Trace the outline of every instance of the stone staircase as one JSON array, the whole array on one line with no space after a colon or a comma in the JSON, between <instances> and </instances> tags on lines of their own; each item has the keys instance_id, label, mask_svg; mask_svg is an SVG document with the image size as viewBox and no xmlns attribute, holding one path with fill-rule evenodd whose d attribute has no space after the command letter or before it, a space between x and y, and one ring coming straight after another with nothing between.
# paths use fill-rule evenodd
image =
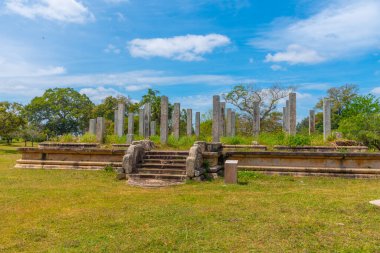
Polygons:
<instances>
[{"instance_id":1,"label":"stone staircase","mask_svg":"<svg viewBox=\"0 0 380 253\"><path fill-rule=\"evenodd\" d=\"M186 172L186 159L190 153L187 151L149 151L146 152L142 162L137 165L136 172L132 174L129 174L129 179L130 183L135 184L139 184L135 182L145 183L146 182L148 186L155 182L158 184L165 183L174 184L178 183L182 183L187 179Z\"/></svg>"}]
</instances>

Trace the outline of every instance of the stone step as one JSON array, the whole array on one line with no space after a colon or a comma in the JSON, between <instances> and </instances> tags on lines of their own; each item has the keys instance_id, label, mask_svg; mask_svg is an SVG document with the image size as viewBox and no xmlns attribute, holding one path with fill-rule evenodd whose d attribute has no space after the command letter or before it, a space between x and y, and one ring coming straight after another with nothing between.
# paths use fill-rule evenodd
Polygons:
<instances>
[{"instance_id":1,"label":"stone step","mask_svg":"<svg viewBox=\"0 0 380 253\"><path fill-rule=\"evenodd\" d=\"M138 169L139 173L146 174L165 174L182 175L186 175L186 170L176 169L163 169L151 168L147 168L143 167L143 168Z\"/></svg>"},{"instance_id":2,"label":"stone step","mask_svg":"<svg viewBox=\"0 0 380 253\"><path fill-rule=\"evenodd\" d=\"M147 163L143 162L143 163L137 165L137 168L141 168L143 167L148 168L165 169L179 169L186 170L186 165L184 164L169 164L151 163Z\"/></svg>"},{"instance_id":3,"label":"stone step","mask_svg":"<svg viewBox=\"0 0 380 253\"><path fill-rule=\"evenodd\" d=\"M144 159L152 159L169 160L185 160L186 162L187 156L179 155L159 155L145 154Z\"/></svg>"},{"instance_id":4,"label":"stone step","mask_svg":"<svg viewBox=\"0 0 380 253\"><path fill-rule=\"evenodd\" d=\"M180 175L164 174L160 174L142 173L137 173L133 174L129 174L129 177L133 179L139 178L143 179L141 178L161 179L177 181L182 181L186 180L187 176L185 175Z\"/></svg>"},{"instance_id":5,"label":"stone step","mask_svg":"<svg viewBox=\"0 0 380 253\"><path fill-rule=\"evenodd\" d=\"M172 160L160 159L144 159L144 163L148 163L163 164L184 164L184 165L186 164L186 160L182 160L176 159Z\"/></svg>"},{"instance_id":6,"label":"stone step","mask_svg":"<svg viewBox=\"0 0 380 253\"><path fill-rule=\"evenodd\" d=\"M175 155L186 156L186 158L189 154L189 152L187 151L147 151L146 154L149 155Z\"/></svg>"}]
</instances>

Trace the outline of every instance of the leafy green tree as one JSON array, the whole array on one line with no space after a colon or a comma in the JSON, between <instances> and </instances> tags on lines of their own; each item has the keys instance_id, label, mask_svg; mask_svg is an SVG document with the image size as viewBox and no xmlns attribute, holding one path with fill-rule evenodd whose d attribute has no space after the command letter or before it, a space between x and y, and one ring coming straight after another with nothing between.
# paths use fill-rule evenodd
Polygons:
<instances>
[{"instance_id":1,"label":"leafy green tree","mask_svg":"<svg viewBox=\"0 0 380 253\"><path fill-rule=\"evenodd\" d=\"M88 124L88 120L90 119L94 105L86 95L78 92L71 88L55 88L46 90L44 94L40 97L36 97L25 107L27 116L30 123L42 130L46 133L50 135L56 136L68 133L78 134L79 133L83 133Z\"/></svg>"},{"instance_id":2,"label":"leafy green tree","mask_svg":"<svg viewBox=\"0 0 380 253\"><path fill-rule=\"evenodd\" d=\"M161 96L159 96L160 92L156 90L150 89L149 88L147 94L143 95L139 105L141 107L148 103L152 104L151 105L151 119L152 121L156 121L157 126L159 126L160 122L161 112ZM173 109L173 105L170 103L168 104L169 110L169 121L171 118Z\"/></svg>"},{"instance_id":3,"label":"leafy green tree","mask_svg":"<svg viewBox=\"0 0 380 253\"><path fill-rule=\"evenodd\" d=\"M332 118L331 122L332 124L332 129L337 129L339 125L339 122L342 116L343 111L345 108L350 102L353 99L358 95L358 88L356 85L352 84L348 84L338 87L330 88L327 92L327 96L331 101L332 108L331 106ZM322 110L323 108L323 99L320 99L316 106L316 108Z\"/></svg>"},{"instance_id":4,"label":"leafy green tree","mask_svg":"<svg viewBox=\"0 0 380 253\"><path fill-rule=\"evenodd\" d=\"M20 104L16 103L4 102L0 102L0 136L8 141L6 142L9 143L13 140L12 139L16 137L24 124L25 124L25 120L22 115L23 110L23 106Z\"/></svg>"},{"instance_id":5,"label":"leafy green tree","mask_svg":"<svg viewBox=\"0 0 380 253\"><path fill-rule=\"evenodd\" d=\"M342 111L342 117L345 118L349 118L357 115L360 114L368 115L369 114L380 113L380 105L379 98L377 98L373 95L371 94L367 94L369 95L361 96L357 96L350 101L348 103Z\"/></svg>"},{"instance_id":6,"label":"leafy green tree","mask_svg":"<svg viewBox=\"0 0 380 253\"><path fill-rule=\"evenodd\" d=\"M357 96L352 99L345 107L342 111L342 115L340 123L339 130L348 138L359 141L368 146L380 149L380 104L379 99L374 96L370 94L363 96Z\"/></svg>"},{"instance_id":7,"label":"leafy green tree","mask_svg":"<svg viewBox=\"0 0 380 253\"><path fill-rule=\"evenodd\" d=\"M94 109L93 117L103 117L107 120L112 121L114 120L114 111L118 108L118 104L123 102L126 106L126 112L128 112L132 104L130 99L128 97L122 96L117 96L115 97L111 96L107 96L100 104L95 106Z\"/></svg>"}]
</instances>

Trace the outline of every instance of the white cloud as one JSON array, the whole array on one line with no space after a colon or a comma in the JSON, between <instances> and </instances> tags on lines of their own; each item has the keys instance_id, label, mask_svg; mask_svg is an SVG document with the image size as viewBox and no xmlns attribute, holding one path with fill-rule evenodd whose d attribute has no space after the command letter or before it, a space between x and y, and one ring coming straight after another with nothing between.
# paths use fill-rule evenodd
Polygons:
<instances>
[{"instance_id":1,"label":"white cloud","mask_svg":"<svg viewBox=\"0 0 380 253\"><path fill-rule=\"evenodd\" d=\"M94 20L94 15L89 11L87 7L80 2L76 0L37 0L33 1L23 0L6 0L5 5L7 9L12 12L20 15L30 19L34 19L38 17L45 18L45 19L71 23L78 23L82 24Z\"/></svg>"},{"instance_id":2,"label":"white cloud","mask_svg":"<svg viewBox=\"0 0 380 253\"><path fill-rule=\"evenodd\" d=\"M267 56L267 61L278 62L287 62L291 64L306 63L318 63L329 60L347 58L373 52L379 49L380 39L380 1L376 0L334 0L317 13L307 18L298 20L282 18L274 21L270 27L256 38L251 41L251 44L259 48L277 52Z\"/></svg>"},{"instance_id":3,"label":"white cloud","mask_svg":"<svg viewBox=\"0 0 380 253\"><path fill-rule=\"evenodd\" d=\"M128 85L124 88L128 91L138 91L148 89L152 87L149 85Z\"/></svg>"},{"instance_id":4,"label":"white cloud","mask_svg":"<svg viewBox=\"0 0 380 253\"><path fill-rule=\"evenodd\" d=\"M199 61L204 60L203 55L213 52L214 48L225 46L230 44L230 39L224 35L216 34L210 34L206 35L194 35L178 36L170 38L139 39L134 39L128 43L128 47L130 54L134 57L148 58L155 57L160 57L183 61Z\"/></svg>"},{"instance_id":5,"label":"white cloud","mask_svg":"<svg viewBox=\"0 0 380 253\"><path fill-rule=\"evenodd\" d=\"M127 0L103 0L107 3L114 4L126 3L128 3L131 1Z\"/></svg>"},{"instance_id":6,"label":"white cloud","mask_svg":"<svg viewBox=\"0 0 380 253\"><path fill-rule=\"evenodd\" d=\"M380 95L380 87L377 87L375 88L370 92L375 95Z\"/></svg>"},{"instance_id":7,"label":"white cloud","mask_svg":"<svg viewBox=\"0 0 380 253\"><path fill-rule=\"evenodd\" d=\"M285 68L280 65L274 64L276 65L271 65L271 67L270 68L274 71L284 71L287 69Z\"/></svg>"},{"instance_id":8,"label":"white cloud","mask_svg":"<svg viewBox=\"0 0 380 253\"><path fill-rule=\"evenodd\" d=\"M286 62L292 65L300 63L310 64L317 63L324 61L324 58L318 55L316 51L302 47L302 46L294 44L288 46L287 50L283 52L279 52L273 55L269 53L266 57L265 61L268 62ZM275 66L275 67L280 65L272 65ZM276 69L279 70L281 69Z\"/></svg>"},{"instance_id":9,"label":"white cloud","mask_svg":"<svg viewBox=\"0 0 380 253\"><path fill-rule=\"evenodd\" d=\"M106 48L105 47L104 52L109 53L120 54L121 50L119 48L112 44L108 44Z\"/></svg>"},{"instance_id":10,"label":"white cloud","mask_svg":"<svg viewBox=\"0 0 380 253\"><path fill-rule=\"evenodd\" d=\"M78 91L82 94L86 94L93 102L98 103L99 103L107 97L109 96L113 96L115 97L118 95L123 95L123 94L112 88L107 88L100 86L102 87L90 88L83 88Z\"/></svg>"}]
</instances>

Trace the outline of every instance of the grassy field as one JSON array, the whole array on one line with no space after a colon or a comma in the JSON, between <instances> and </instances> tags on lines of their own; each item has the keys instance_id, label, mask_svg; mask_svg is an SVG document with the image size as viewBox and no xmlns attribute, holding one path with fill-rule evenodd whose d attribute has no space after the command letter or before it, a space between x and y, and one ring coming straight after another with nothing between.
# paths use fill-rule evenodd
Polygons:
<instances>
[{"instance_id":1,"label":"grassy field","mask_svg":"<svg viewBox=\"0 0 380 253\"><path fill-rule=\"evenodd\" d=\"M19 156L14 147L0 146L0 252L332 252L380 252L380 208L369 205L368 201L380 198L380 180L360 180L309 178L274 177L248 173L239 173L240 185L226 186L220 181L193 183L165 189L143 189L130 187L123 181L115 181L113 172L19 170L13 169L15 161Z\"/></svg>"}]
</instances>

